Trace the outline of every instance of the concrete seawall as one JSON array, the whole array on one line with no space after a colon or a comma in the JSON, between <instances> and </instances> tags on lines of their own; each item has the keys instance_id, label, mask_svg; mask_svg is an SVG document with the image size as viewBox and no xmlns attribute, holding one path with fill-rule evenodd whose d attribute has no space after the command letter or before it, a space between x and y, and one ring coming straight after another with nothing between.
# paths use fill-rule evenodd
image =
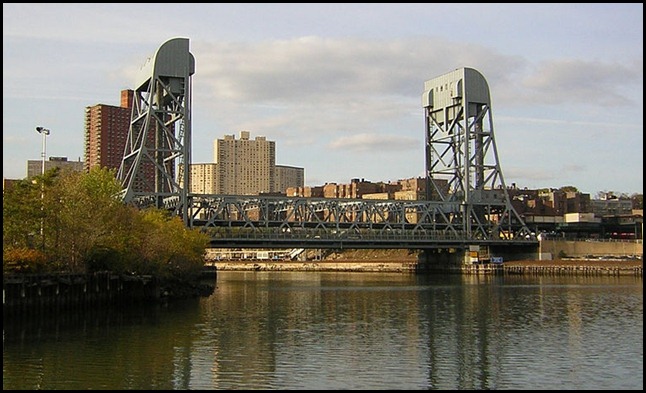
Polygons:
<instances>
[{"instance_id":1,"label":"concrete seawall","mask_svg":"<svg viewBox=\"0 0 646 393\"><path fill-rule=\"evenodd\" d=\"M391 262L387 261L281 261L277 262L249 261L221 261L212 263L218 271L321 271L365 272L407 272L414 273L420 271L420 265L415 261L395 261Z\"/></svg>"},{"instance_id":2,"label":"concrete seawall","mask_svg":"<svg viewBox=\"0 0 646 393\"><path fill-rule=\"evenodd\" d=\"M634 261L616 261L613 263L598 263L598 260L570 260L568 261L555 261L547 263L544 261L534 261L514 262L498 265L491 264L477 265L467 265L463 266L459 269L461 274L496 274L519 275L567 275L590 276L606 275L609 276L621 276L626 275L643 277L643 263L638 264Z\"/></svg>"},{"instance_id":3,"label":"concrete seawall","mask_svg":"<svg viewBox=\"0 0 646 393\"><path fill-rule=\"evenodd\" d=\"M359 272L406 272L410 273L431 272L450 272L470 274L482 274L504 272L511 274L535 274L539 272L554 274L560 272L564 274L641 274L642 268L643 247L641 242L611 241L590 241L544 240L534 252L525 252L514 255L506 255L502 265L490 263L467 263L463 253L433 250L426 252L421 250L391 249L334 250L323 253L319 250L301 253L298 260L238 259L207 260L207 265L212 266L219 271L235 270L248 271L328 271ZM608 259L632 260L633 263L615 264ZM532 261L522 265L514 261ZM635 266L634 260L640 260L639 266ZM497 250L492 251L497 254Z\"/></svg>"},{"instance_id":4,"label":"concrete seawall","mask_svg":"<svg viewBox=\"0 0 646 393\"><path fill-rule=\"evenodd\" d=\"M535 261L513 262L498 264L468 264L452 266L443 265L434 267L415 261L302 261L280 262L267 262L255 261L251 262L237 261L223 261L212 264L219 271L328 271L351 272L377 272L428 273L483 274L520 274L577 275L643 275L643 261L610 261L588 260L574 260L562 261Z\"/></svg>"},{"instance_id":5,"label":"concrete seawall","mask_svg":"<svg viewBox=\"0 0 646 393\"><path fill-rule=\"evenodd\" d=\"M569 257L582 258L593 256L614 256L618 257L629 256L643 257L643 243L641 240L637 241L613 240L595 240L591 239L585 240L566 240L560 239L556 240L548 239L540 242L540 253L546 257L540 259L554 259L565 256Z\"/></svg>"}]
</instances>

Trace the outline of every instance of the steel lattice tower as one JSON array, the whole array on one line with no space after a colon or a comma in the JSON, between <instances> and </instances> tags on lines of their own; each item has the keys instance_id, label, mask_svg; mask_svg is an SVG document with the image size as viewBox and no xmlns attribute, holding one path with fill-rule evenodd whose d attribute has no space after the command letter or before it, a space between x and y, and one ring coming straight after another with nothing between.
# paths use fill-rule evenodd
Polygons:
<instances>
[{"instance_id":1,"label":"steel lattice tower","mask_svg":"<svg viewBox=\"0 0 646 393\"><path fill-rule=\"evenodd\" d=\"M185 38L174 38L164 42L142 68L138 86L135 91L131 121L122 160L117 176L123 187L122 196L125 203L131 203L140 207L151 206L172 210L187 222L189 205L188 197L191 156L191 77L195 71L195 59L189 51L189 40Z\"/></svg>"},{"instance_id":2,"label":"steel lattice tower","mask_svg":"<svg viewBox=\"0 0 646 393\"><path fill-rule=\"evenodd\" d=\"M469 239L510 239L529 236L530 232L512 205L503 177L495 143L490 94L487 82L479 72L471 68L461 68L425 82L422 102L425 112L427 199L445 202L459 202L460 210L451 212L448 218L458 227L462 227Z\"/></svg>"}]
</instances>

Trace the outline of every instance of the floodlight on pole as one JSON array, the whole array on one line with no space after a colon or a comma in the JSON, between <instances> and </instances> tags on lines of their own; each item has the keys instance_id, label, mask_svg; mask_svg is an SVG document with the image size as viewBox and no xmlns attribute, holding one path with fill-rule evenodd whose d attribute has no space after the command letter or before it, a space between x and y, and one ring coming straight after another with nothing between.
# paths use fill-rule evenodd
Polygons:
<instances>
[{"instance_id":1,"label":"floodlight on pole","mask_svg":"<svg viewBox=\"0 0 646 393\"><path fill-rule=\"evenodd\" d=\"M50 130L46 128L39 126L37 128L36 126L36 131L42 135L42 150L41 154L42 160L42 174L43 176L45 172L46 150L46 136L50 134Z\"/></svg>"},{"instance_id":2,"label":"floodlight on pole","mask_svg":"<svg viewBox=\"0 0 646 393\"><path fill-rule=\"evenodd\" d=\"M50 134L50 130L44 127L38 126L35 130L42 135L42 151L41 155L42 159L42 172L43 178L45 172L46 150L46 137ZM41 215L42 213L40 231L42 242L42 249L45 249L44 221L44 177L41 181Z\"/></svg>"}]
</instances>

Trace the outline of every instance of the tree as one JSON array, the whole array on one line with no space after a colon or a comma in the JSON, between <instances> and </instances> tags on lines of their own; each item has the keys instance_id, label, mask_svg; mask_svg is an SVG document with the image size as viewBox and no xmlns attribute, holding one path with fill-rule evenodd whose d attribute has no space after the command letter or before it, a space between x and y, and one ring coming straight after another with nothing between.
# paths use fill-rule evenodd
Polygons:
<instances>
[{"instance_id":1,"label":"tree","mask_svg":"<svg viewBox=\"0 0 646 393\"><path fill-rule=\"evenodd\" d=\"M118 196L121 187L112 170L96 167L87 172L72 172L64 174L57 179L56 185L46 192L46 208L48 213L45 219L47 236L46 251L52 261L56 262L70 272L86 272L86 258L101 248L110 248L119 243L119 237L124 236L123 224L128 222L128 215L135 213L129 212Z\"/></svg>"},{"instance_id":2,"label":"tree","mask_svg":"<svg viewBox=\"0 0 646 393\"><path fill-rule=\"evenodd\" d=\"M38 239L40 228L42 214L41 209L42 204L41 197L41 190L39 184L44 179L41 177L35 177L33 181L25 179L19 182L12 188L3 193L3 250L17 248L34 248Z\"/></svg>"},{"instance_id":3,"label":"tree","mask_svg":"<svg viewBox=\"0 0 646 393\"><path fill-rule=\"evenodd\" d=\"M189 277L201 273L204 264L203 259L204 252L209 240L208 236L195 229L188 229L179 217L171 216L168 212L155 209L148 209L141 212L137 225L139 233L144 235L137 244L139 260L135 262L137 270L145 274L153 274L163 277Z\"/></svg>"},{"instance_id":4,"label":"tree","mask_svg":"<svg viewBox=\"0 0 646 393\"><path fill-rule=\"evenodd\" d=\"M195 229L186 228L182 220L162 210L157 209L142 211L123 203L119 196L121 188L113 170L97 167L87 172L61 172L54 170L31 181L22 181L11 191L3 195L3 264L4 268L22 266L23 272L28 270L25 264L43 270L43 263L51 271L79 273L107 270L117 273L140 274L152 274L164 277L192 276L203 268L203 253L208 244L208 236ZM36 249L40 252L34 253L30 251ZM39 234L42 227L43 237Z\"/></svg>"}]
</instances>

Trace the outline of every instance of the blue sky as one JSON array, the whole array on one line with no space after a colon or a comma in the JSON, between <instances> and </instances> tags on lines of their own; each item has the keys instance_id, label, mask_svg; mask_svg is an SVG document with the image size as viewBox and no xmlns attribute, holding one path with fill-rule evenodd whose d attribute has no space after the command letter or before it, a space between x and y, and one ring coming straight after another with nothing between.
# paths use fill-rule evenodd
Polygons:
<instances>
[{"instance_id":1,"label":"blue sky","mask_svg":"<svg viewBox=\"0 0 646 393\"><path fill-rule=\"evenodd\" d=\"M25 178L28 160L40 160L43 140L34 127L43 125L52 131L47 140L47 156L65 156L72 160L83 159L84 108L96 104L119 105L120 90L135 87L138 69L168 38L187 37L197 65L193 81L193 162L212 162L213 140L243 130L276 142L276 164L305 167L305 185L322 185L327 182L348 183L353 177L374 181L391 181L424 175L424 114L420 99L425 81L462 67L476 68L487 79L491 93L494 134L505 182L532 189L572 185L594 197L600 192L643 193L643 3L605 4L89 4L33 4L3 3L3 178Z\"/></svg>"}]
</instances>

